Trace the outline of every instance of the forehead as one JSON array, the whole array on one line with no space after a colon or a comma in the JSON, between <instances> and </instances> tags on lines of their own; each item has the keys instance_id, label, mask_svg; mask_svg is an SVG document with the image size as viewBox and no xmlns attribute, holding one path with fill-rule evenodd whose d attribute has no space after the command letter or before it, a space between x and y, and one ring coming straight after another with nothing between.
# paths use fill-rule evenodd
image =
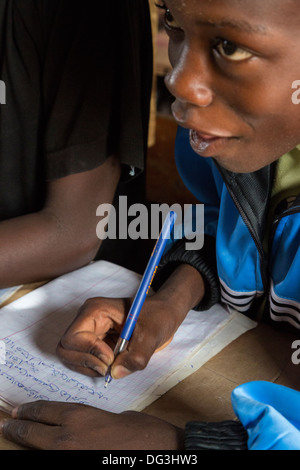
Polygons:
<instances>
[{"instance_id":1,"label":"forehead","mask_svg":"<svg viewBox=\"0 0 300 470\"><path fill-rule=\"evenodd\" d=\"M226 26L239 27L246 32L253 32L262 33L273 32L277 29L283 31L290 32L294 30L298 31L299 27L300 15L299 0L166 0L167 5L173 14L177 14L185 20L200 24L205 22L206 24Z\"/></svg>"}]
</instances>

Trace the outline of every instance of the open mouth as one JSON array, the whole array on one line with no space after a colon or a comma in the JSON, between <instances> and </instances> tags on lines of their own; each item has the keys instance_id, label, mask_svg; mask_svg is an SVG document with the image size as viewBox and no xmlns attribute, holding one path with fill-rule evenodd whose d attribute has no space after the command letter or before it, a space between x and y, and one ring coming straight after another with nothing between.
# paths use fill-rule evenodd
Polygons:
<instances>
[{"instance_id":1,"label":"open mouth","mask_svg":"<svg viewBox=\"0 0 300 470\"><path fill-rule=\"evenodd\" d=\"M207 134L202 134L195 130L190 130L190 143L194 151L202 156L212 156L223 149L226 144L232 139L232 137L218 136L211 135Z\"/></svg>"}]
</instances>

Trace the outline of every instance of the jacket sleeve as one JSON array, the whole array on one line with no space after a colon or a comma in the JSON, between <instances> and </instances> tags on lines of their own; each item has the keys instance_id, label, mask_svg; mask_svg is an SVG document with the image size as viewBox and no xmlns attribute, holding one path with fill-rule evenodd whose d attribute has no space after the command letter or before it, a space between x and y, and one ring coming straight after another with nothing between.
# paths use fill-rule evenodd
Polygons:
<instances>
[{"instance_id":1,"label":"jacket sleeve","mask_svg":"<svg viewBox=\"0 0 300 470\"><path fill-rule=\"evenodd\" d=\"M157 290L180 264L188 264L192 266L200 272L203 278L205 285L205 294L204 299L193 309L200 311L207 310L219 301L220 296L215 257L215 242L214 238L210 236L205 236L204 245L201 250L186 250L185 246L186 240L184 239L175 242L163 257L156 275L153 281L153 286L154 290Z\"/></svg>"},{"instance_id":2,"label":"jacket sleeve","mask_svg":"<svg viewBox=\"0 0 300 470\"><path fill-rule=\"evenodd\" d=\"M248 436L246 431L240 422L231 420L233 421L225 421L217 423L197 422L188 422L185 428L185 439L184 446L185 450L248 450L247 443Z\"/></svg>"},{"instance_id":3,"label":"jacket sleeve","mask_svg":"<svg viewBox=\"0 0 300 470\"><path fill-rule=\"evenodd\" d=\"M281 385L276 384L263 381L256 381L241 385L232 391L232 403L235 413L244 427L247 431L249 437L248 442L248 448L251 450L300 450L300 392Z\"/></svg>"}]
</instances>

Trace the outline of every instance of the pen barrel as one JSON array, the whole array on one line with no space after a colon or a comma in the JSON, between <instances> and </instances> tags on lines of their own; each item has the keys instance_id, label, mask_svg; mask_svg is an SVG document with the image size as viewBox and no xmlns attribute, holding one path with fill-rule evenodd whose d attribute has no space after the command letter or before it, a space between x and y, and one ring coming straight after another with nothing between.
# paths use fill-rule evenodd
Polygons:
<instances>
[{"instance_id":1,"label":"pen barrel","mask_svg":"<svg viewBox=\"0 0 300 470\"><path fill-rule=\"evenodd\" d=\"M121 334L121 337L129 341L146 297L151 285L167 242L170 238L171 230L175 222L177 216L175 212L171 211L168 215L165 220L158 239L153 250L138 290L133 302Z\"/></svg>"}]
</instances>

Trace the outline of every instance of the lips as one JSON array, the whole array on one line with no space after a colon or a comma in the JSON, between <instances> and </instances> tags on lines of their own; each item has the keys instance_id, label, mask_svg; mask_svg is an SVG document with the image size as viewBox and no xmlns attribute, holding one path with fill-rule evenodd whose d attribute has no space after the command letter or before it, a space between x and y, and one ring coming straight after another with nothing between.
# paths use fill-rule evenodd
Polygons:
<instances>
[{"instance_id":1,"label":"lips","mask_svg":"<svg viewBox=\"0 0 300 470\"><path fill-rule=\"evenodd\" d=\"M213 156L217 153L221 151L224 147L233 137L216 135L202 133L198 131L194 130L190 130L190 143L194 151L202 156L209 156L207 157Z\"/></svg>"}]
</instances>

